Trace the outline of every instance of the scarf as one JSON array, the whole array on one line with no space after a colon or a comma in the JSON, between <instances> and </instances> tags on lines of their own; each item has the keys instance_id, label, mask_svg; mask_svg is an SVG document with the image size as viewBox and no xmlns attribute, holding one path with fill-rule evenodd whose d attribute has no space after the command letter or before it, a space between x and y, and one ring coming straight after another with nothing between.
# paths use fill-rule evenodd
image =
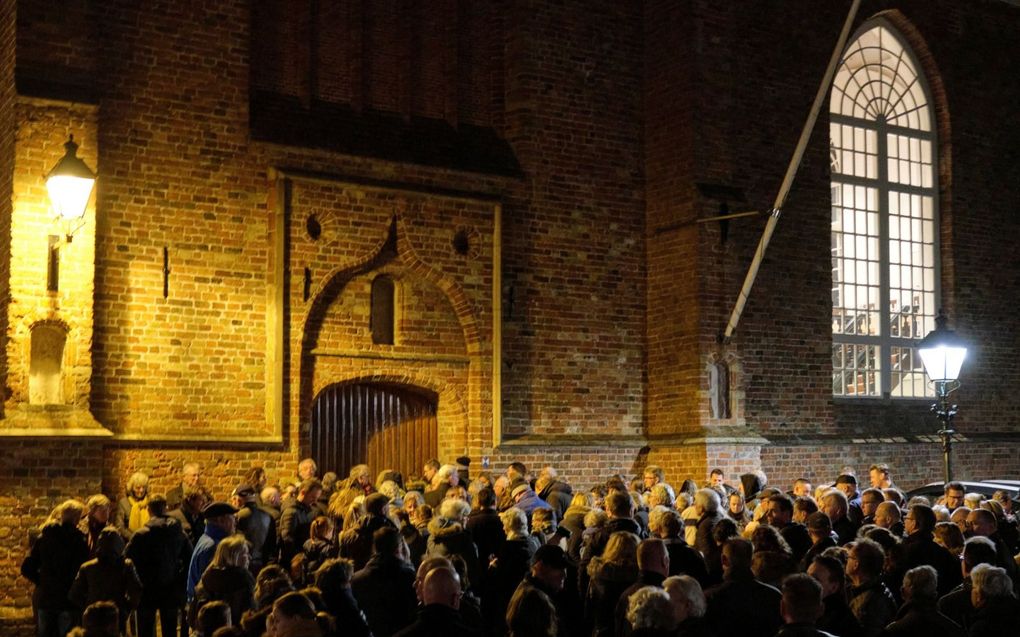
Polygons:
<instances>
[{"instance_id":1,"label":"scarf","mask_svg":"<svg viewBox=\"0 0 1020 637\"><path fill-rule=\"evenodd\" d=\"M131 504L131 509L128 522L128 527L131 532L136 531L145 525L149 519L149 513L147 508L148 500L148 495L140 500L130 497L128 498Z\"/></svg>"}]
</instances>

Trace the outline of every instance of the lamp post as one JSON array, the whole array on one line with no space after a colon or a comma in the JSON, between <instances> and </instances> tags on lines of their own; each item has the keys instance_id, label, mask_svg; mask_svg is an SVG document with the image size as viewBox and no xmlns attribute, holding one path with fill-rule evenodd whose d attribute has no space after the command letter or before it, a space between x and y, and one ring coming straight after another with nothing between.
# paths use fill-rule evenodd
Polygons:
<instances>
[{"instance_id":1,"label":"lamp post","mask_svg":"<svg viewBox=\"0 0 1020 637\"><path fill-rule=\"evenodd\" d=\"M96 174L77 155L78 144L74 142L73 135L69 135L68 141L64 144L65 154L47 175L45 180L52 206L57 216L68 223L67 241L71 242L72 233L80 227L80 225L71 230L71 224L83 217L96 180Z\"/></svg>"},{"instance_id":2,"label":"lamp post","mask_svg":"<svg viewBox=\"0 0 1020 637\"><path fill-rule=\"evenodd\" d=\"M936 400L931 409L940 422L939 436L942 443L944 457L945 483L952 482L951 456L952 438L955 432L952 428L952 421L957 412L957 405L948 403L948 395L959 388L958 377L967 352L966 344L951 330L946 327L947 318L941 308L936 320L936 328L920 341L918 348L925 371L935 388Z\"/></svg>"}]
</instances>

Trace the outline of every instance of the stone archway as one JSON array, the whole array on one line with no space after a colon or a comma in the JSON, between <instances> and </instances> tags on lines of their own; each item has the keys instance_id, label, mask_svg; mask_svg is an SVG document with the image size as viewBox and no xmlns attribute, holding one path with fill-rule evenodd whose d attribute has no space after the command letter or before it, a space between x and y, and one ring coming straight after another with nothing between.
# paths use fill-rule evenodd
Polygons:
<instances>
[{"instance_id":1,"label":"stone archway","mask_svg":"<svg viewBox=\"0 0 1020 637\"><path fill-rule=\"evenodd\" d=\"M310 427L311 454L322 471L334 471L343 479L356 464L367 463L373 470L394 469L406 477L419 472L425 461L438 455L438 394L429 390L406 384L367 381L332 384L320 391L313 402Z\"/></svg>"}]
</instances>

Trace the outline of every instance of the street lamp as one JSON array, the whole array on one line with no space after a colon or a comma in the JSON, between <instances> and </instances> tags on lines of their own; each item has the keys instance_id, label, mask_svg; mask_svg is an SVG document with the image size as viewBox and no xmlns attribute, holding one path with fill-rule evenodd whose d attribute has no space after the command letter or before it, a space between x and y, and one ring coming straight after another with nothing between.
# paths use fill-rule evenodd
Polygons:
<instances>
[{"instance_id":1,"label":"street lamp","mask_svg":"<svg viewBox=\"0 0 1020 637\"><path fill-rule=\"evenodd\" d=\"M68 141L64 144L65 154L47 175L45 179L50 201L58 217L66 221L68 225L67 239L69 243L74 230L81 228L80 224L72 230L70 225L83 217L96 180L96 174L76 155L78 146L73 139L73 135L69 135Z\"/></svg>"},{"instance_id":2,"label":"street lamp","mask_svg":"<svg viewBox=\"0 0 1020 637\"><path fill-rule=\"evenodd\" d=\"M932 405L931 410L939 420L941 428L938 433L942 443L944 457L945 483L952 481L951 458L952 437L955 432L952 428L952 421L957 412L957 405L948 403L948 395L960 387L958 378L967 350L965 343L951 330L946 327L947 318L941 308L936 320L936 328L920 341L918 348L925 371L934 385L936 394L936 402Z\"/></svg>"}]
</instances>

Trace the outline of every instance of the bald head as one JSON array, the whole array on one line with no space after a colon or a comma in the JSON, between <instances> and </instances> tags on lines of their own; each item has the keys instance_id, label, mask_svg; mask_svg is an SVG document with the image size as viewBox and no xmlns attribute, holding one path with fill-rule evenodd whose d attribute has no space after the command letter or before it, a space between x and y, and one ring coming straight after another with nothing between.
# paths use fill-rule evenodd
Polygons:
<instances>
[{"instance_id":1,"label":"bald head","mask_svg":"<svg viewBox=\"0 0 1020 637\"><path fill-rule=\"evenodd\" d=\"M459 577L453 568L444 566L432 569L425 577L422 594L424 605L437 604L447 606L454 609L458 609L460 600L461 592Z\"/></svg>"},{"instance_id":2,"label":"bald head","mask_svg":"<svg viewBox=\"0 0 1020 637\"><path fill-rule=\"evenodd\" d=\"M883 528L889 528L901 520L901 513L899 508L894 502L888 501L884 501L876 507L875 516L875 524Z\"/></svg>"}]
</instances>

